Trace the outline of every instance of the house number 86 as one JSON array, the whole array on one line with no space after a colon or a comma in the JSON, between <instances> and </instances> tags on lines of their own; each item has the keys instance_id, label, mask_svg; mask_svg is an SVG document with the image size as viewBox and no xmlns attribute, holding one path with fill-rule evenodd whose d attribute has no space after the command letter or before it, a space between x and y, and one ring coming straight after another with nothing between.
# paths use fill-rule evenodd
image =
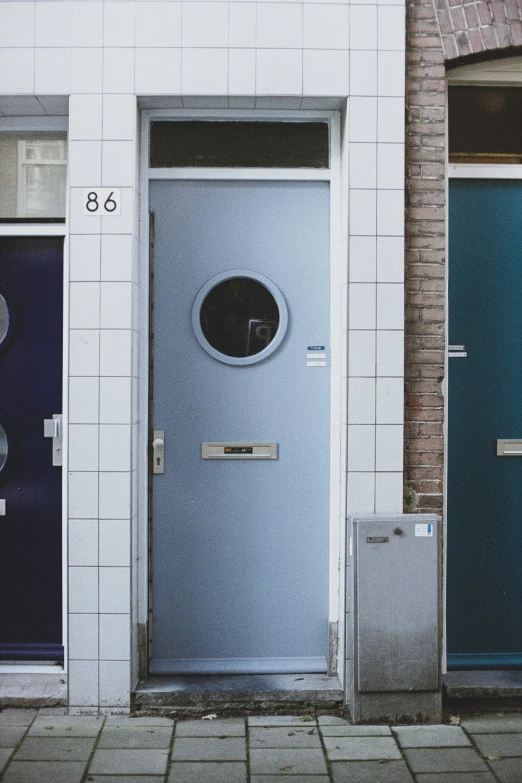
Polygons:
<instances>
[{"instance_id":1,"label":"house number 86","mask_svg":"<svg viewBox=\"0 0 522 783\"><path fill-rule=\"evenodd\" d=\"M83 208L83 212L84 216L113 216L121 214L120 201L120 189L101 188L84 189Z\"/></svg>"}]
</instances>

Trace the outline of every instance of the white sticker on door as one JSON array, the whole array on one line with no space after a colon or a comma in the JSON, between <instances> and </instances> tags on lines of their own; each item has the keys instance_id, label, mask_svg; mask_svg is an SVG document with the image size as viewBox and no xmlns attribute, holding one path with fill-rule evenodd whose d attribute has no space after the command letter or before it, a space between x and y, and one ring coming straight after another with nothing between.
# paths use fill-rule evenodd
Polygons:
<instances>
[{"instance_id":1,"label":"white sticker on door","mask_svg":"<svg viewBox=\"0 0 522 783\"><path fill-rule=\"evenodd\" d=\"M422 537L433 537L433 523L415 523L415 536Z\"/></svg>"}]
</instances>

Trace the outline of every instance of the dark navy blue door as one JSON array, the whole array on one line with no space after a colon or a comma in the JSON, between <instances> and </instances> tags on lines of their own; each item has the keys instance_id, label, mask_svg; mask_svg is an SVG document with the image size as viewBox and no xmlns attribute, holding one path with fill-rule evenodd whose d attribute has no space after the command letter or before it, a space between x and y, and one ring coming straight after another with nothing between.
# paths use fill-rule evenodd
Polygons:
<instances>
[{"instance_id":1,"label":"dark navy blue door","mask_svg":"<svg viewBox=\"0 0 522 783\"><path fill-rule=\"evenodd\" d=\"M0 385L0 438L5 432L3 454L7 440L7 457L0 456L0 499L5 500L5 515L0 517L0 659L55 660L63 657L62 637L61 468L52 466L52 439L44 437L44 420L62 411L62 317L63 239L52 237L29 237L25 238L0 238L0 302L3 314L0 320Z\"/></svg>"},{"instance_id":2,"label":"dark navy blue door","mask_svg":"<svg viewBox=\"0 0 522 783\"><path fill-rule=\"evenodd\" d=\"M497 456L497 439L522 439L522 184L515 181L483 180L453 180L450 185L449 323L448 541L447 621L448 664L454 668L485 668L522 666L522 455Z\"/></svg>"}]
</instances>

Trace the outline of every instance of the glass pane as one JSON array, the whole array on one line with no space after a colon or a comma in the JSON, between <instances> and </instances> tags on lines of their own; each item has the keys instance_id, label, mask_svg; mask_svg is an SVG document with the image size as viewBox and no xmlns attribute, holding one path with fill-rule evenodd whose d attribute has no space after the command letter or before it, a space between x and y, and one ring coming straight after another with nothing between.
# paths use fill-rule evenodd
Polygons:
<instances>
[{"instance_id":1,"label":"glass pane","mask_svg":"<svg viewBox=\"0 0 522 783\"><path fill-rule=\"evenodd\" d=\"M0 220L4 221L57 219L62 221L65 217L66 175L66 136L62 133L35 133L13 134L0 134Z\"/></svg>"},{"instance_id":2,"label":"glass pane","mask_svg":"<svg viewBox=\"0 0 522 783\"><path fill-rule=\"evenodd\" d=\"M0 345L4 340L7 334L9 326L9 313L6 301L4 297L0 293Z\"/></svg>"},{"instance_id":3,"label":"glass pane","mask_svg":"<svg viewBox=\"0 0 522 783\"><path fill-rule=\"evenodd\" d=\"M227 356L234 357L243 357L252 356L264 350L272 341L276 335L279 324L279 309L271 292L257 280L245 277L232 277L218 284L205 297L200 310L200 322L202 331L207 341L214 349Z\"/></svg>"},{"instance_id":4,"label":"glass pane","mask_svg":"<svg viewBox=\"0 0 522 783\"><path fill-rule=\"evenodd\" d=\"M449 157L451 162L494 163L522 163L522 89L513 87L456 87L449 87L448 121L449 125Z\"/></svg>"},{"instance_id":5,"label":"glass pane","mask_svg":"<svg viewBox=\"0 0 522 783\"><path fill-rule=\"evenodd\" d=\"M7 457L8 450L7 437L4 429L0 423L0 472L5 464Z\"/></svg>"},{"instance_id":6,"label":"glass pane","mask_svg":"<svg viewBox=\"0 0 522 783\"><path fill-rule=\"evenodd\" d=\"M152 123L150 143L150 166L154 168L163 167L188 167L329 168L329 130L326 122L258 122L162 121Z\"/></svg>"}]
</instances>

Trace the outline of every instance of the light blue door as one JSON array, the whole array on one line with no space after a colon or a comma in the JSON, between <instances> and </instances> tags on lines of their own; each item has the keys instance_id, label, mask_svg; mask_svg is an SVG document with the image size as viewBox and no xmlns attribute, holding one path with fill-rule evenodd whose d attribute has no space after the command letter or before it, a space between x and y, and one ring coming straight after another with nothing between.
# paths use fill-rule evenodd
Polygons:
<instances>
[{"instance_id":1,"label":"light blue door","mask_svg":"<svg viewBox=\"0 0 522 783\"><path fill-rule=\"evenodd\" d=\"M522 187L518 181L486 180L453 180L450 184L449 307L449 361L447 613L448 666L455 668L497 668L522 666ZM499 446L512 454L498 455ZM503 446L501 440L516 441Z\"/></svg>"},{"instance_id":2,"label":"light blue door","mask_svg":"<svg viewBox=\"0 0 522 783\"><path fill-rule=\"evenodd\" d=\"M152 673L326 672L328 633L329 405L329 187L327 182L209 181L152 181L149 200L154 217L152 300L153 351L151 427L164 432L165 450L164 473L152 475L153 600Z\"/></svg>"}]
</instances>

